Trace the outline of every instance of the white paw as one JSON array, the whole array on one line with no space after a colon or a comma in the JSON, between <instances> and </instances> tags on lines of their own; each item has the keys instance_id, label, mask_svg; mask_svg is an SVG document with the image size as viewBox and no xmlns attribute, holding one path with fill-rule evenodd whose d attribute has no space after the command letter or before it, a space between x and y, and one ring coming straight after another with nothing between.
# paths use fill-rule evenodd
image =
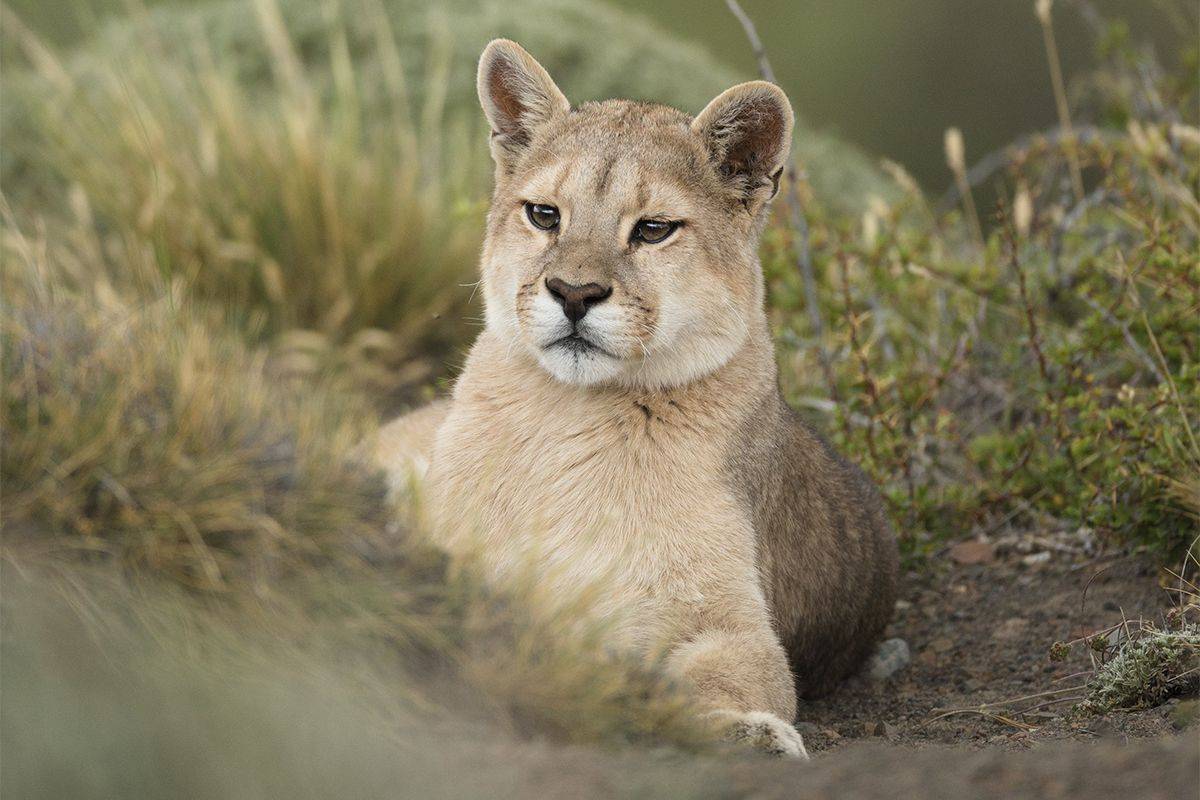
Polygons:
<instances>
[{"instance_id":1,"label":"white paw","mask_svg":"<svg viewBox=\"0 0 1200 800\"><path fill-rule=\"evenodd\" d=\"M727 740L748 744L761 751L776 756L796 758L805 760L809 758L801 736L794 726L775 715L767 712L741 712L719 711L712 714L720 723Z\"/></svg>"}]
</instances>

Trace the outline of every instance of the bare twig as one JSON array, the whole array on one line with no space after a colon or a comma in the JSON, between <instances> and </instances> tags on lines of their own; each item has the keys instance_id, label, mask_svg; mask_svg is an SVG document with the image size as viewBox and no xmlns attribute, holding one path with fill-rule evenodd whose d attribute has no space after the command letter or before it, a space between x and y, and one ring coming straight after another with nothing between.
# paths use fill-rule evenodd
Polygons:
<instances>
[{"instance_id":1,"label":"bare twig","mask_svg":"<svg viewBox=\"0 0 1200 800\"><path fill-rule=\"evenodd\" d=\"M1123 270L1128 293L1138 311L1147 336L1153 348L1179 414L1191 446L1192 459L1200 463L1200 448L1188 412L1173 378L1169 367L1149 320L1137 289L1133 275L1123 255L1118 252L1118 260Z\"/></svg>"},{"instance_id":2,"label":"bare twig","mask_svg":"<svg viewBox=\"0 0 1200 800\"><path fill-rule=\"evenodd\" d=\"M1042 709L1051 706L1069 702L1078 702L1086 698L1086 695L1072 695L1072 696L1056 698L1049 700L1013 712L1018 715L1025 715ZM1075 688L1084 688L1082 687L1072 687Z\"/></svg>"},{"instance_id":3,"label":"bare twig","mask_svg":"<svg viewBox=\"0 0 1200 800\"><path fill-rule=\"evenodd\" d=\"M868 417L870 421L866 429L866 443L873 462L877 465L881 464L875 440L875 421L884 417L877 384L873 376L864 343L860 340L858 318L855 313L849 279L848 258L840 247L836 257L839 268L843 295L849 327L850 349L858 361L862 377L871 406L872 413Z\"/></svg>"},{"instance_id":4,"label":"bare twig","mask_svg":"<svg viewBox=\"0 0 1200 800\"><path fill-rule=\"evenodd\" d=\"M921 724L923 726L951 716L965 714L975 714L1022 729L1031 730L1035 727L1012 718L1025 715L1045 708L1069 702L1078 702L1086 696L1078 693L1085 689L1087 685L1073 685L989 703L980 704L976 706L953 708L941 710ZM1020 709L1012 708L1017 704L1037 699L1041 701Z\"/></svg>"},{"instance_id":5,"label":"bare twig","mask_svg":"<svg viewBox=\"0 0 1200 800\"><path fill-rule=\"evenodd\" d=\"M795 252L804 287L806 307L816 344L817 355L832 399L836 401L838 395L829 357L825 345L825 325L819 305L817 289L811 256L809 238L809 229L799 193L800 176L793 156L786 166L787 190L790 224L796 236ZM778 84L764 46L751 19L742 8L738 0L726 0L726 5L742 26L758 64L759 72L762 78L772 83Z\"/></svg>"},{"instance_id":6,"label":"bare twig","mask_svg":"<svg viewBox=\"0 0 1200 800\"><path fill-rule=\"evenodd\" d=\"M726 0L727 6L737 19L743 28L759 66L759 71L764 80L774 83L778 83L754 23L742 8L738 0Z\"/></svg>"},{"instance_id":7,"label":"bare twig","mask_svg":"<svg viewBox=\"0 0 1200 800\"><path fill-rule=\"evenodd\" d=\"M1036 730L1036 726L1018 721L1006 716L979 708L964 708L962 709L954 709L943 712L922 723L921 727L954 715L973 714L987 718L1010 726L1026 732Z\"/></svg>"},{"instance_id":8,"label":"bare twig","mask_svg":"<svg viewBox=\"0 0 1200 800\"><path fill-rule=\"evenodd\" d=\"M1089 194L1081 201L1075 204L1063 217L1056 227L1051 240L1050 253L1050 272L1057 285L1062 288L1066 283L1066 278L1062 271L1060 264L1065 240L1067 235L1075 225L1090 209L1100 205L1114 196L1102 186Z\"/></svg>"},{"instance_id":9,"label":"bare twig","mask_svg":"<svg viewBox=\"0 0 1200 800\"><path fill-rule=\"evenodd\" d=\"M1037 319L1028 289L1025 272L1020 260L1015 230L1013 230L1006 210L1002 205L1001 212L1005 230L1009 235L1009 246L1010 264L1016 276L1020 300L1024 311L1029 333L1030 346L1036 358L1039 372L1049 391L1052 381L1047 360L1044 354Z\"/></svg>"}]
</instances>

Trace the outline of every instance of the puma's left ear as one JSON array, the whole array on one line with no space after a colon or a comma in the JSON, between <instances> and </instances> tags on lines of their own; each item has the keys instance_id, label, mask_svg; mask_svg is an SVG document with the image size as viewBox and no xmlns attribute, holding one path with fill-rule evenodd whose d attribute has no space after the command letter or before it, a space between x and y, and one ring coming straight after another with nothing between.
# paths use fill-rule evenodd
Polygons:
<instances>
[{"instance_id":1,"label":"puma's left ear","mask_svg":"<svg viewBox=\"0 0 1200 800\"><path fill-rule=\"evenodd\" d=\"M481 56L477 77L477 89L480 101L491 128L493 157L500 169L507 170L528 146L539 128L555 118L570 113L570 104L546 71L528 52L510 40L498 39L490 42Z\"/></svg>"},{"instance_id":2,"label":"puma's left ear","mask_svg":"<svg viewBox=\"0 0 1200 800\"><path fill-rule=\"evenodd\" d=\"M787 97L777 85L763 81L752 81L732 87L710 102L692 123L692 130L702 137L709 151L711 161L728 184L732 193L752 210L757 210L767 203L777 191L781 174L787 160L791 142L794 115Z\"/></svg>"}]
</instances>

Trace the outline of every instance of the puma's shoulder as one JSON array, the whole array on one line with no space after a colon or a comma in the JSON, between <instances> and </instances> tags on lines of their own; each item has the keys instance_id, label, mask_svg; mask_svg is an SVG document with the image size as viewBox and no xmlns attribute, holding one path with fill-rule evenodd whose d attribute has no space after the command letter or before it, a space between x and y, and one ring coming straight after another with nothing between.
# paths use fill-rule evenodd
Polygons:
<instances>
[{"instance_id":1,"label":"puma's shoulder","mask_svg":"<svg viewBox=\"0 0 1200 800\"><path fill-rule=\"evenodd\" d=\"M429 468L437 432L451 410L451 399L442 398L403 415L381 427L376 437L373 455L375 463L386 471L390 488L393 493L404 490L410 481L422 479Z\"/></svg>"}]
</instances>

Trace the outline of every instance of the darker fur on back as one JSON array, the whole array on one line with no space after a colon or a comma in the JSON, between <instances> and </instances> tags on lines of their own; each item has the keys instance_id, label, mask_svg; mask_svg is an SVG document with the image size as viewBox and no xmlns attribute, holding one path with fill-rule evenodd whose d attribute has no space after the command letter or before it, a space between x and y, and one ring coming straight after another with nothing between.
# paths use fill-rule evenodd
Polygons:
<instances>
[{"instance_id":1,"label":"darker fur on back","mask_svg":"<svg viewBox=\"0 0 1200 800\"><path fill-rule=\"evenodd\" d=\"M760 576L776 630L787 651L800 697L816 697L829 691L868 657L893 612L898 571L897 546L877 491L858 468L846 462L774 392L763 397L758 412L746 417L739 446L730 456L731 475L751 509L758 538Z\"/></svg>"}]
</instances>

